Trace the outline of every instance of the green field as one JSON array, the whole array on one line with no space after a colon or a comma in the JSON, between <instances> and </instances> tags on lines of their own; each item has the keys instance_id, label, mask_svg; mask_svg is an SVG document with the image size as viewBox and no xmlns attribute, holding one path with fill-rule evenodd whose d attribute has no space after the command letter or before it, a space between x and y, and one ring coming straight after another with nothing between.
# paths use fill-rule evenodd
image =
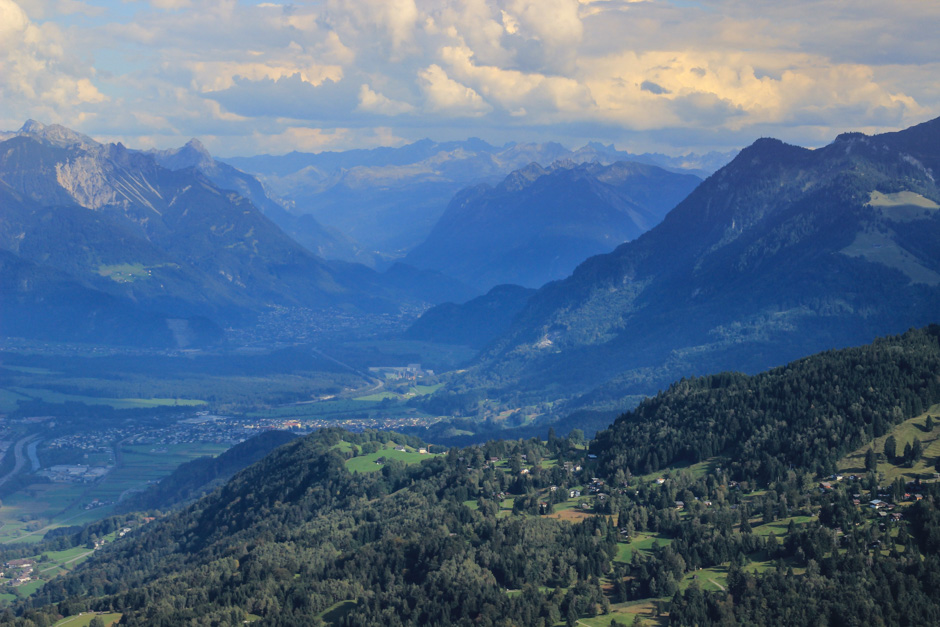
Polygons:
<instances>
[{"instance_id":1,"label":"green field","mask_svg":"<svg viewBox=\"0 0 940 627\"><path fill-rule=\"evenodd\" d=\"M85 613L75 616L65 618L55 623L54 627L87 627L91 621L95 616L99 616L107 627L117 623L122 619L122 613L105 613L101 614L91 613Z\"/></svg>"},{"instance_id":2,"label":"green field","mask_svg":"<svg viewBox=\"0 0 940 627\"><path fill-rule=\"evenodd\" d=\"M0 367L0 368L11 371L21 373L37 375L55 375L60 373L46 368L22 366L4 365Z\"/></svg>"},{"instance_id":3,"label":"green field","mask_svg":"<svg viewBox=\"0 0 940 627\"><path fill-rule=\"evenodd\" d=\"M384 390L374 394L358 397L352 400L359 401L381 401L385 399L404 400L418 396L423 396L431 394L441 388L443 384L429 385L413 385L409 387L401 393L390 390Z\"/></svg>"},{"instance_id":4,"label":"green field","mask_svg":"<svg viewBox=\"0 0 940 627\"><path fill-rule=\"evenodd\" d=\"M933 480L935 463L940 456L940 405L934 405L927 412L896 425L891 431L854 451L838 462L838 470L844 474L865 474L864 458L868 449L872 447L879 456L877 469L885 478L885 483L889 483L900 477L907 481L917 478ZM892 464L885 460L882 454L885 440L893 434L897 443L897 455L901 455L906 444L913 442L914 438L920 439L923 445L923 454L921 459L910 468ZM928 414L934 418L934 427L929 433L925 427L925 421Z\"/></svg>"},{"instance_id":5,"label":"green field","mask_svg":"<svg viewBox=\"0 0 940 627\"><path fill-rule=\"evenodd\" d=\"M758 524L752 521L752 533L758 536L764 537L774 533L779 540L787 535L789 524L791 520L799 527L816 519L815 517L805 516L794 516L765 524Z\"/></svg>"},{"instance_id":6,"label":"green field","mask_svg":"<svg viewBox=\"0 0 940 627\"><path fill-rule=\"evenodd\" d=\"M656 534L644 532L636 532L632 538L630 543L620 543L616 546L618 551L614 561L625 563L631 563L634 553L638 551L648 553L652 551L654 546L666 546L672 543L672 539Z\"/></svg>"},{"instance_id":7,"label":"green field","mask_svg":"<svg viewBox=\"0 0 940 627\"><path fill-rule=\"evenodd\" d=\"M29 397L6 388L0 388L0 412L13 412L19 407L19 401L29 401L31 397Z\"/></svg>"},{"instance_id":8,"label":"green field","mask_svg":"<svg viewBox=\"0 0 940 627\"><path fill-rule=\"evenodd\" d=\"M95 499L116 502L128 491L144 489L151 482L159 480L172 472L181 464L206 455L214 456L226 450L229 445L210 443L187 443L162 446L156 445L131 445L122 448L122 465L114 469L97 483L36 483L5 497L0 508L0 544L14 542L38 542L46 531L54 527L82 524L99 520L110 513L112 505L86 510L83 506Z\"/></svg>"},{"instance_id":9,"label":"green field","mask_svg":"<svg viewBox=\"0 0 940 627\"><path fill-rule=\"evenodd\" d=\"M116 409L125 409L148 408L170 406L179 406L192 407L206 404L205 400L174 398L109 398L70 394L39 388L13 387L6 390L27 398L39 400L49 403L79 402L91 405L106 405Z\"/></svg>"},{"instance_id":10,"label":"green field","mask_svg":"<svg viewBox=\"0 0 940 627\"><path fill-rule=\"evenodd\" d=\"M399 451L392 447L390 447L376 452L351 458L345 462L347 469L353 472L374 472L382 469L383 464L377 463L378 458L394 459L401 461L407 464L419 463L423 460L432 456L432 454L421 454L415 451Z\"/></svg>"},{"instance_id":11,"label":"green field","mask_svg":"<svg viewBox=\"0 0 940 627\"><path fill-rule=\"evenodd\" d=\"M104 265L98 266L98 273L100 276L107 277L118 283L131 283L141 279L145 279L151 276L150 272L147 266L139 263L122 263L124 264Z\"/></svg>"},{"instance_id":12,"label":"green field","mask_svg":"<svg viewBox=\"0 0 940 627\"><path fill-rule=\"evenodd\" d=\"M673 474L677 475L686 474L696 479L699 479L709 473L713 472L727 463L726 458L718 457L713 457L694 464L684 465L678 465L642 476L636 477L642 482L651 482L668 474Z\"/></svg>"}]
</instances>

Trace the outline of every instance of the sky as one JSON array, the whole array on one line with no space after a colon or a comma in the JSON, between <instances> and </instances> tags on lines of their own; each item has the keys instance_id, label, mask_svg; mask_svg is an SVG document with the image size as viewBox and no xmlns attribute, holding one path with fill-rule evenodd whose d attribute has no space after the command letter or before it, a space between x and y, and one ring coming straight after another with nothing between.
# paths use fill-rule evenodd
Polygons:
<instances>
[{"instance_id":1,"label":"sky","mask_svg":"<svg viewBox=\"0 0 940 627\"><path fill-rule=\"evenodd\" d=\"M120 141L133 148L170 148L197 136L216 156L276 154L400 145L426 137L440 141L478 137L497 145L512 141L558 141L572 149L594 140L631 152L698 153L739 148L767 135L808 147L826 145L841 131L879 132L896 130L940 116L940 2L933 0L341 0L281 3L223 0L0 0L0 130L16 130L28 119L65 125L102 141Z\"/></svg>"}]
</instances>

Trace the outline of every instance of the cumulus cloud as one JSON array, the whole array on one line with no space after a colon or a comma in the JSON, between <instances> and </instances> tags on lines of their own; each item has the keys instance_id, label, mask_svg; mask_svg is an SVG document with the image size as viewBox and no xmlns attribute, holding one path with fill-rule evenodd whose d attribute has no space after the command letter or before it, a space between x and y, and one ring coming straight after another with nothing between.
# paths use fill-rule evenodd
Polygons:
<instances>
[{"instance_id":1,"label":"cumulus cloud","mask_svg":"<svg viewBox=\"0 0 940 627\"><path fill-rule=\"evenodd\" d=\"M368 85L364 84L360 86L359 97L359 103L357 108L363 111L385 115L394 116L414 111L416 107L406 102L396 101L374 91Z\"/></svg>"},{"instance_id":2,"label":"cumulus cloud","mask_svg":"<svg viewBox=\"0 0 940 627\"><path fill-rule=\"evenodd\" d=\"M78 121L87 119L87 107L103 103L108 99L93 82L94 70L71 57L62 46L63 34L55 24L35 24L18 4L12 0L0 0L0 109L10 114L20 111L36 112L31 117L45 116ZM15 121L6 119L8 124Z\"/></svg>"},{"instance_id":3,"label":"cumulus cloud","mask_svg":"<svg viewBox=\"0 0 940 627\"><path fill-rule=\"evenodd\" d=\"M418 73L426 96L426 107L431 112L462 117L466 116L477 117L492 111L492 106L485 102L481 96L471 88L450 78L439 65L433 64Z\"/></svg>"},{"instance_id":4,"label":"cumulus cloud","mask_svg":"<svg viewBox=\"0 0 940 627\"><path fill-rule=\"evenodd\" d=\"M272 146L263 136L298 145L339 147L388 139L474 135L505 141L508 127L522 137L560 140L570 144L595 138L632 146L642 139L652 148L705 149L770 133L792 142L823 141L844 130L899 128L940 114L934 25L940 20L940 3L900 0L889 4L872 0L796 0L786 3L754 3L741 0L704 0L698 3L658 0L333 0L313 3L159 0L118 3L92 0L0 0L0 105L12 121L30 117L75 124L85 133L158 141L172 136L210 135L231 146ZM396 132L367 131L392 126Z\"/></svg>"}]
</instances>

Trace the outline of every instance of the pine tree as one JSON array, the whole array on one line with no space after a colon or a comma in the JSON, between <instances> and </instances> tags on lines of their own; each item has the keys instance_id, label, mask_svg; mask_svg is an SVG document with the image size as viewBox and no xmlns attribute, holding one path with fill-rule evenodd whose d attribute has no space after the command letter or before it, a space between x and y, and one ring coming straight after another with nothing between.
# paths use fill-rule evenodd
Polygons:
<instances>
[{"instance_id":1,"label":"pine tree","mask_svg":"<svg viewBox=\"0 0 940 627\"><path fill-rule=\"evenodd\" d=\"M884 455L887 461L893 463L896 456L897 450L897 446L895 437L890 434L884 443Z\"/></svg>"},{"instance_id":2,"label":"pine tree","mask_svg":"<svg viewBox=\"0 0 940 627\"><path fill-rule=\"evenodd\" d=\"M874 450L870 447L867 451L865 455L865 468L867 472L877 472L877 459Z\"/></svg>"}]
</instances>

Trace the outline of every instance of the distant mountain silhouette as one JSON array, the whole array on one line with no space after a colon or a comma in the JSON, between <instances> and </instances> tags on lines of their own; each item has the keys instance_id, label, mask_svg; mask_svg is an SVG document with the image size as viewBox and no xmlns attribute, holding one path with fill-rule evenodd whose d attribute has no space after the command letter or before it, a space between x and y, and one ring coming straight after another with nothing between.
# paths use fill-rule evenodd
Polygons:
<instances>
[{"instance_id":1,"label":"distant mountain silhouette","mask_svg":"<svg viewBox=\"0 0 940 627\"><path fill-rule=\"evenodd\" d=\"M463 191L454 198L426 241L408 254L404 260L414 266L438 270L484 290L505 282L537 288L549 281L564 278L581 262L593 255L611 251L619 244L635 238L657 224L667 212L690 193L702 181L693 175L671 173L655 166L622 162L608 165L557 162L547 169L534 163L512 173L495 187L480 186Z\"/></svg>"},{"instance_id":2,"label":"distant mountain silhouette","mask_svg":"<svg viewBox=\"0 0 940 627\"><path fill-rule=\"evenodd\" d=\"M398 258L425 240L456 193L467 187L482 184L496 185L510 173L534 163L547 167L556 161L609 164L626 161L655 165L671 171L704 177L731 160L733 153L714 153L676 157L659 154L633 154L615 149L613 145L588 144L576 150L570 150L558 143L508 143L502 146L493 146L479 139L472 138L465 141L437 142L426 139L401 147L311 154L294 152L280 156L232 157L223 160L239 169L256 175L279 197L289 201L291 214L298 215L310 214L329 229L334 229L361 244L362 248L388 258Z\"/></svg>"}]
</instances>

